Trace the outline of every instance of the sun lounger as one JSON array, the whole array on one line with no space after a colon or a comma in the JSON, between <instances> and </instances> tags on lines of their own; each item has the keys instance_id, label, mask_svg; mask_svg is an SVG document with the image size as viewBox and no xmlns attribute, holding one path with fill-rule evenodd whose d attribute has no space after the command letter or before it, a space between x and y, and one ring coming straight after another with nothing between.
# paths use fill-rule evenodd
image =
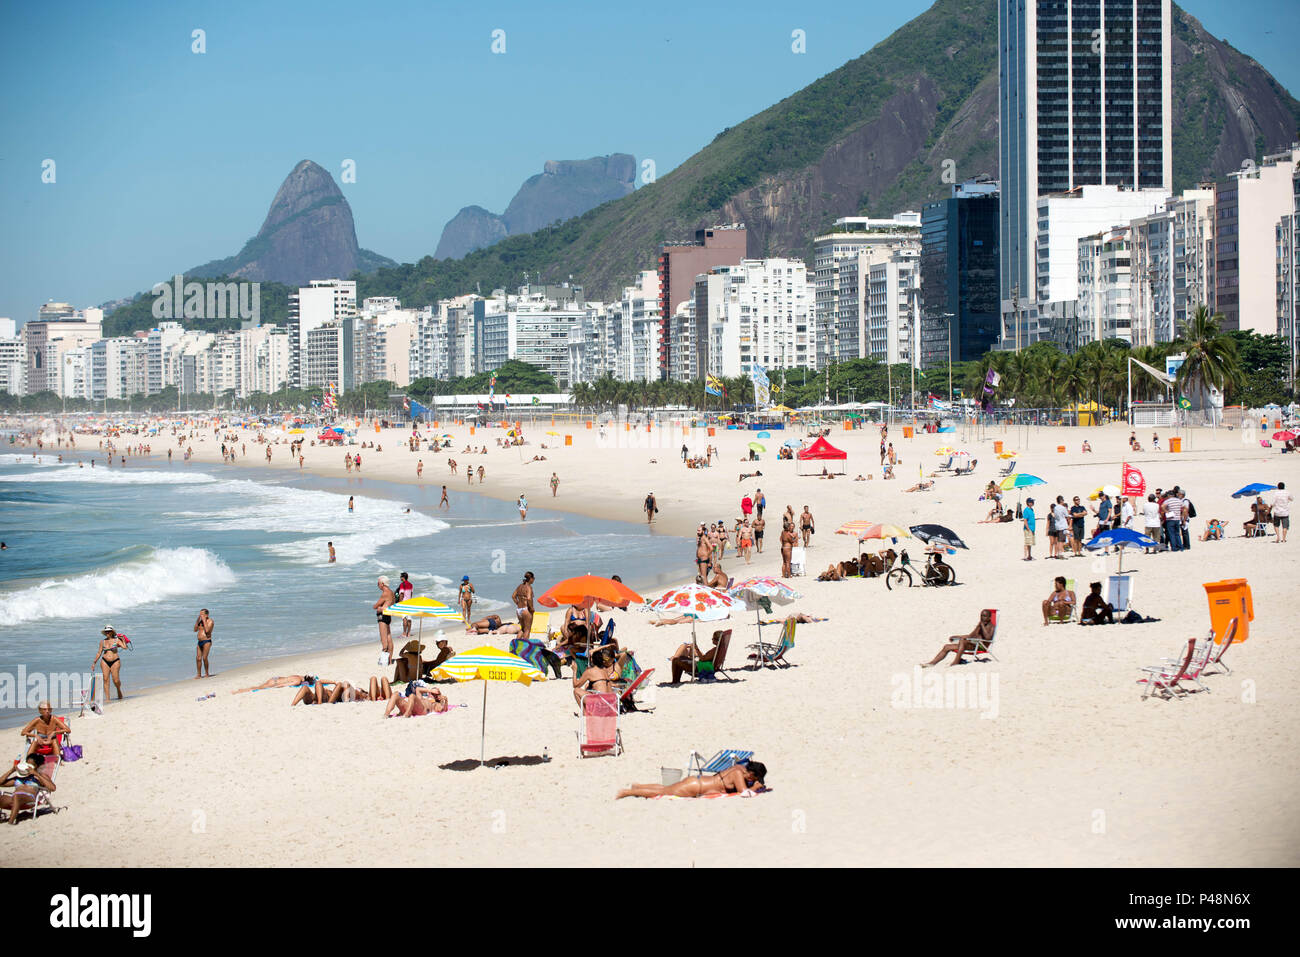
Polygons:
<instances>
[{"instance_id":1,"label":"sun lounger","mask_svg":"<svg viewBox=\"0 0 1300 957\"><path fill-rule=\"evenodd\" d=\"M789 667L790 663L784 658L786 652L795 646L795 634L797 622L792 616L784 621L779 642L775 644L771 644L760 641L747 647L754 652L747 657L755 662L755 667L771 665L775 667Z\"/></svg>"},{"instance_id":2,"label":"sun lounger","mask_svg":"<svg viewBox=\"0 0 1300 957\"><path fill-rule=\"evenodd\" d=\"M1146 688L1141 699L1146 700L1154 690L1159 689L1165 698L1174 697L1181 691L1184 696L1191 693L1179 687L1179 683L1184 679L1192 662L1196 649L1196 639L1188 639L1185 653L1181 659L1181 664L1175 668L1165 665L1142 668L1150 677L1138 679L1138 683L1145 684Z\"/></svg>"},{"instance_id":3,"label":"sun lounger","mask_svg":"<svg viewBox=\"0 0 1300 957\"><path fill-rule=\"evenodd\" d=\"M577 732L580 758L610 754L617 756L623 751L620 732L617 725L619 710L617 695L607 692L592 692L582 696L580 707L579 727Z\"/></svg>"}]
</instances>

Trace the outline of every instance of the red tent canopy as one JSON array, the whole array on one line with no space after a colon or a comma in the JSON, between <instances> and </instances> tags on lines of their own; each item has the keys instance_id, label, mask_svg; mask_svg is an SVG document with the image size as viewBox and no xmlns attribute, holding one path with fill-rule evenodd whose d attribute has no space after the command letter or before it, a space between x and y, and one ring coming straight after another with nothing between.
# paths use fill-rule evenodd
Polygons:
<instances>
[{"instance_id":1,"label":"red tent canopy","mask_svg":"<svg viewBox=\"0 0 1300 957\"><path fill-rule=\"evenodd\" d=\"M843 451L834 447L823 437L819 437L813 445L797 453L797 457L801 460L815 460L834 459L841 460L847 458L847 454Z\"/></svg>"}]
</instances>

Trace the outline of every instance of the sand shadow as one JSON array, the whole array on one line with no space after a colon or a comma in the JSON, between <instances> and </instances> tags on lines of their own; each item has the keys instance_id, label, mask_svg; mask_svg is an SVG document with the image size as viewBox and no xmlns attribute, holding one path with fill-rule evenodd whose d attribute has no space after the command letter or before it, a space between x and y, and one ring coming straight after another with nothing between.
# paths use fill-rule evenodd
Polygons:
<instances>
[{"instance_id":1,"label":"sand shadow","mask_svg":"<svg viewBox=\"0 0 1300 957\"><path fill-rule=\"evenodd\" d=\"M482 765L491 768L499 768L509 766L533 766L548 763L548 759L539 755L528 755L526 756L500 756L485 760ZM471 771L480 768L480 760L469 758L438 765L439 769L454 771Z\"/></svg>"}]
</instances>

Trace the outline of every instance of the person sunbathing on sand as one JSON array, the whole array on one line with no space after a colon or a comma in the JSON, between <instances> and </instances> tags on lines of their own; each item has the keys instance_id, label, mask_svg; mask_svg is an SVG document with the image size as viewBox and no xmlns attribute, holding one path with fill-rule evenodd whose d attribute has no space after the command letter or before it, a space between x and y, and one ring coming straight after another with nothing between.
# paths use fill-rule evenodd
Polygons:
<instances>
[{"instance_id":1,"label":"person sunbathing on sand","mask_svg":"<svg viewBox=\"0 0 1300 957\"><path fill-rule=\"evenodd\" d=\"M449 707L449 702L439 689L424 687L413 683L414 687L408 687L408 694L393 693L386 703L385 717L406 717L419 716L430 713L445 713Z\"/></svg>"},{"instance_id":2,"label":"person sunbathing on sand","mask_svg":"<svg viewBox=\"0 0 1300 957\"><path fill-rule=\"evenodd\" d=\"M831 563L826 571L819 575L816 580L820 582L825 581L842 581L842 576L837 565Z\"/></svg>"},{"instance_id":3,"label":"person sunbathing on sand","mask_svg":"<svg viewBox=\"0 0 1300 957\"><path fill-rule=\"evenodd\" d=\"M735 765L717 774L698 777L691 775L671 785L635 784L617 793L616 799L631 797L653 798L662 796L695 798L715 794L740 794L748 797L765 787L766 766L751 759L747 764Z\"/></svg>"},{"instance_id":4,"label":"person sunbathing on sand","mask_svg":"<svg viewBox=\"0 0 1300 957\"><path fill-rule=\"evenodd\" d=\"M316 680L315 676L299 675L270 677L261 684L244 688L232 690L232 694L244 693L274 688L291 687L307 684L314 684Z\"/></svg>"},{"instance_id":5,"label":"person sunbathing on sand","mask_svg":"<svg viewBox=\"0 0 1300 957\"><path fill-rule=\"evenodd\" d=\"M474 622L467 627L467 633L482 634L498 633L513 634L520 634L520 626L515 623L503 624L501 617L492 613L483 619Z\"/></svg>"},{"instance_id":6,"label":"person sunbathing on sand","mask_svg":"<svg viewBox=\"0 0 1300 957\"><path fill-rule=\"evenodd\" d=\"M927 491L933 487L934 483L933 481L922 481L904 490L906 492Z\"/></svg>"},{"instance_id":7,"label":"person sunbathing on sand","mask_svg":"<svg viewBox=\"0 0 1300 957\"><path fill-rule=\"evenodd\" d=\"M963 654L974 652L978 646L976 639L986 643L992 640L994 632L991 610L986 609L981 611L978 625L967 635L950 637L949 641L931 661L923 664L925 668L932 667L938 664L950 653L955 653L953 664L964 664Z\"/></svg>"}]
</instances>

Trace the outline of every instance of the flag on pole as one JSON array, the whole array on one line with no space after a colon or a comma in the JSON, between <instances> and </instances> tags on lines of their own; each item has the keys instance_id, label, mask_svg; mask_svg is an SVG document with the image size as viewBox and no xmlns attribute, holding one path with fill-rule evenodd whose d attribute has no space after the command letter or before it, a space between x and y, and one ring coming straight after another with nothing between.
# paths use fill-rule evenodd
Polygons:
<instances>
[{"instance_id":1,"label":"flag on pole","mask_svg":"<svg viewBox=\"0 0 1300 957\"><path fill-rule=\"evenodd\" d=\"M705 390L707 395L722 396L727 393L726 388L719 378L711 374L706 374L706 385Z\"/></svg>"},{"instance_id":2,"label":"flag on pole","mask_svg":"<svg viewBox=\"0 0 1300 957\"><path fill-rule=\"evenodd\" d=\"M491 375L488 399L488 405L492 404L495 392L495 387L497 379L496 373L494 371Z\"/></svg>"},{"instance_id":3,"label":"flag on pole","mask_svg":"<svg viewBox=\"0 0 1300 957\"><path fill-rule=\"evenodd\" d=\"M1126 497L1140 497L1146 495L1146 483L1142 472L1126 463L1122 464L1122 475L1121 494Z\"/></svg>"},{"instance_id":4,"label":"flag on pole","mask_svg":"<svg viewBox=\"0 0 1300 957\"><path fill-rule=\"evenodd\" d=\"M754 400L756 406L766 406L770 404L771 391L769 378L764 368L756 364L751 371L751 376L754 386Z\"/></svg>"}]
</instances>

